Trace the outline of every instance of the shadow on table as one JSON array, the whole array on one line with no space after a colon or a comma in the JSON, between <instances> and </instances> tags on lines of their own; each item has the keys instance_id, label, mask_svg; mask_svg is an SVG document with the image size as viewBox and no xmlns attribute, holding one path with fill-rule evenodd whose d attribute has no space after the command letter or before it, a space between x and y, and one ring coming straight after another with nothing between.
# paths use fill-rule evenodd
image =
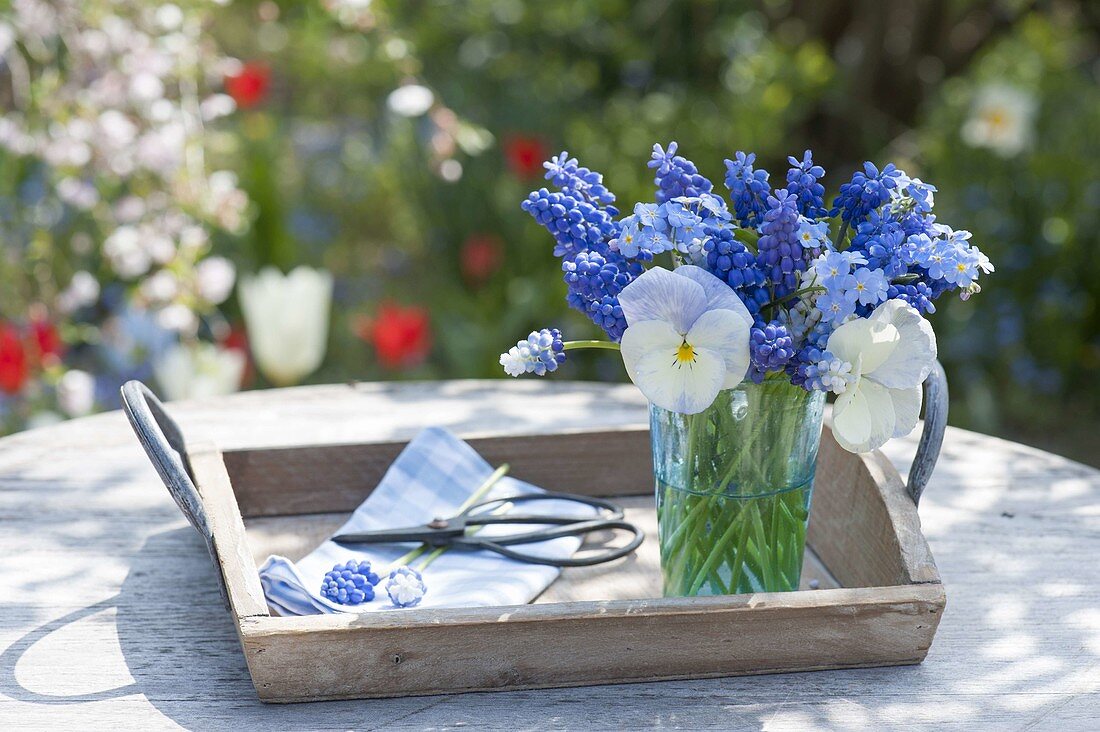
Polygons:
<instances>
[{"instance_id":1,"label":"shadow on table","mask_svg":"<svg viewBox=\"0 0 1100 732\"><path fill-rule=\"evenodd\" d=\"M117 595L74 611L25 633L0 653L0 693L18 702L46 705L71 706L141 695L165 716L188 729L227 728L243 721L245 730L263 724L300 728L335 725L345 728L384 725L430 705L430 699L403 699L374 702L332 702L279 706L262 704L256 696L234 626L217 590L217 577L198 535L190 526L153 534L131 559L131 568ZM16 667L32 647L73 624L114 608L118 643L133 682L90 693L62 695L39 693L20 683ZM86 654L75 659L76 668L52 668L48 671L59 676L95 680L98 668L91 666L98 660ZM178 561L179 556L201 558L205 561Z\"/></svg>"}]
</instances>

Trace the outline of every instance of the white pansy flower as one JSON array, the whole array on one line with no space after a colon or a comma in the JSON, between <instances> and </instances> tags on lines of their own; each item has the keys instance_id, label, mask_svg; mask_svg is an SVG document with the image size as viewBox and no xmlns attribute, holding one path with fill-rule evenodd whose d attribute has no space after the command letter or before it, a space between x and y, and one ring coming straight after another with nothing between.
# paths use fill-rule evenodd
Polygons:
<instances>
[{"instance_id":1,"label":"white pansy flower","mask_svg":"<svg viewBox=\"0 0 1100 732\"><path fill-rule=\"evenodd\" d=\"M331 273L300 266L285 276L273 267L264 268L257 276L243 278L239 286L239 298L245 320L250 345L258 368L271 381L280 387L296 384L319 367L325 354L333 283Z\"/></svg>"},{"instance_id":2,"label":"white pansy flower","mask_svg":"<svg viewBox=\"0 0 1100 732\"><path fill-rule=\"evenodd\" d=\"M700 267L684 266L672 271L657 267L650 269L628 285L619 295L619 301L628 324L621 341L621 353L629 376L651 403L670 411L691 414L707 409L722 388L733 388L743 380L749 364L749 335L752 319L743 303L725 283Z\"/></svg>"},{"instance_id":3,"label":"white pansy flower","mask_svg":"<svg viewBox=\"0 0 1100 732\"><path fill-rule=\"evenodd\" d=\"M239 350L222 348L209 343L181 344L170 347L154 364L154 374L166 398L172 400L209 397L229 394L239 390L246 363L245 356Z\"/></svg>"},{"instance_id":4,"label":"white pansy flower","mask_svg":"<svg viewBox=\"0 0 1100 732\"><path fill-rule=\"evenodd\" d=\"M988 148L1004 157L1013 157L1031 145L1034 133L1034 120L1038 107L1037 99L1033 94L1023 89L1005 84L992 84L980 89L977 93L968 118L962 129L962 139L971 146Z\"/></svg>"},{"instance_id":5,"label":"white pansy flower","mask_svg":"<svg viewBox=\"0 0 1100 732\"><path fill-rule=\"evenodd\" d=\"M844 383L833 409L833 434L841 446L852 452L865 452L878 448L891 438L907 435L917 424L922 401L921 385L931 371L937 355L936 339L930 323L903 300L893 299L878 306L868 319L858 318L841 325L828 339L827 350L836 358L851 364L851 370L836 374Z\"/></svg>"}]
</instances>

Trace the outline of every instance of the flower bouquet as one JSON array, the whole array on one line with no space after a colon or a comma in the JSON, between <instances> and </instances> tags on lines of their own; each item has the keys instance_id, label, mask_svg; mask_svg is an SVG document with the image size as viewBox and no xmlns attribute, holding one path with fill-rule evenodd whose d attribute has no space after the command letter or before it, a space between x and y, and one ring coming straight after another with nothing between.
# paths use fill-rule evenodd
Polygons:
<instances>
[{"instance_id":1,"label":"flower bouquet","mask_svg":"<svg viewBox=\"0 0 1100 732\"><path fill-rule=\"evenodd\" d=\"M830 207L824 204L823 170L807 151L801 160L791 157L785 187L772 189L767 171L754 169L755 155L739 152L725 164L729 204L673 143L653 148L656 191L654 202L639 202L623 217L601 177L564 152L544 164L554 189L533 191L521 206L552 233L568 289L567 301L607 333L608 341L564 341L558 329L535 331L499 358L508 375L555 372L572 348L619 349L628 375L649 401L660 546L666 596L794 590L798 587L826 394L836 395L831 431L841 446L854 453L872 450L916 427L921 407L922 388L938 356L935 335L925 315L935 311L933 300L950 291L965 299L979 291L979 272L993 272L992 264L969 240L970 234L937 222L932 211L936 188L889 164L880 170L869 162L841 186Z\"/></svg>"}]
</instances>

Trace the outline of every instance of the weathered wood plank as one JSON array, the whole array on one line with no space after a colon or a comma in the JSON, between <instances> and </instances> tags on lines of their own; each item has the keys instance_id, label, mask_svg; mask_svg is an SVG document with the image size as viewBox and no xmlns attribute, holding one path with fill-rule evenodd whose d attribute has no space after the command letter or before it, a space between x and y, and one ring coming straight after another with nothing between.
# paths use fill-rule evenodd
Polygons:
<instances>
[{"instance_id":1,"label":"weathered wood plank","mask_svg":"<svg viewBox=\"0 0 1100 732\"><path fill-rule=\"evenodd\" d=\"M301 448L236 449L223 453L243 515L247 517L339 512L351 512L364 500L408 442L383 442L377 443L312 446ZM561 434L539 435L480 436L463 432L461 436L491 464L510 463L511 475L548 489L592 495L638 495L652 492L653 480L647 427L595 432L590 429ZM599 435L599 450L590 443L594 434Z\"/></svg>"},{"instance_id":2,"label":"weathered wood plank","mask_svg":"<svg viewBox=\"0 0 1100 732\"><path fill-rule=\"evenodd\" d=\"M496 608L497 621L485 623L485 609L427 610L396 614L246 619L242 626L243 641L260 698L272 702L426 694L464 690L526 689L553 686L715 676L918 663L927 655L943 605L943 586L930 584L917 587L825 590L805 593L770 593L727 598L704 598L576 603L576 613L561 613L561 605L530 605Z\"/></svg>"},{"instance_id":3,"label":"weathered wood plank","mask_svg":"<svg viewBox=\"0 0 1100 732\"><path fill-rule=\"evenodd\" d=\"M213 535L220 573L224 581L232 611L237 619L253 616L268 616L268 608L248 544L243 523L220 451L212 445L188 446L188 456L207 521Z\"/></svg>"}]
</instances>

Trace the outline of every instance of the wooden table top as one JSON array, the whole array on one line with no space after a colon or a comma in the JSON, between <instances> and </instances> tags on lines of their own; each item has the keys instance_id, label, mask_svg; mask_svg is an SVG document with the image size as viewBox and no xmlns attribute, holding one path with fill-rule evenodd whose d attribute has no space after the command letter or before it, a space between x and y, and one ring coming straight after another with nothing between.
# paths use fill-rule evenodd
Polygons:
<instances>
[{"instance_id":1,"label":"wooden table top","mask_svg":"<svg viewBox=\"0 0 1100 732\"><path fill-rule=\"evenodd\" d=\"M218 597L216 578L199 536L187 525L144 456L121 413L113 412L4 438L0 448L0 729L441 729L765 728L770 729L1019 729L1096 730L1100 720L1100 471L1031 448L957 429L948 429L943 455L922 502L920 514L946 589L948 605L927 660L919 666L550 690L273 706L258 703L232 623ZM229 447L359 441L379 437L406 439L421 425L440 423L468 436L507 424L527 434L592 424L638 424L646 419L643 400L632 386L504 380L500 381L341 385L249 392L226 398L169 405L187 435ZM888 444L885 452L905 475L917 442L915 436ZM540 394L538 410L527 399Z\"/></svg>"}]
</instances>

